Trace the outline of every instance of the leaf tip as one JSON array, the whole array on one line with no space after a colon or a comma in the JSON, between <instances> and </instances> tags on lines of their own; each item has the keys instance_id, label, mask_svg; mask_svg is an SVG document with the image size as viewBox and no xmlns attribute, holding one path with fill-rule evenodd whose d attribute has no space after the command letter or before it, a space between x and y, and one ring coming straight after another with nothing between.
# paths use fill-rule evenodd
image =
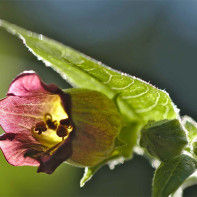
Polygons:
<instances>
[{"instance_id":1,"label":"leaf tip","mask_svg":"<svg viewBox=\"0 0 197 197\"><path fill-rule=\"evenodd\" d=\"M80 181L80 187L83 187L86 183L87 182L91 179L93 175L90 171L88 167L86 167L84 173L84 174L81 180Z\"/></svg>"},{"instance_id":2,"label":"leaf tip","mask_svg":"<svg viewBox=\"0 0 197 197\"><path fill-rule=\"evenodd\" d=\"M6 21L4 21L4 20L0 18L0 27L6 28Z\"/></svg>"},{"instance_id":3,"label":"leaf tip","mask_svg":"<svg viewBox=\"0 0 197 197\"><path fill-rule=\"evenodd\" d=\"M4 20L0 18L0 25L1 27L5 27L7 23L8 24L10 23L8 22L7 22Z\"/></svg>"}]
</instances>

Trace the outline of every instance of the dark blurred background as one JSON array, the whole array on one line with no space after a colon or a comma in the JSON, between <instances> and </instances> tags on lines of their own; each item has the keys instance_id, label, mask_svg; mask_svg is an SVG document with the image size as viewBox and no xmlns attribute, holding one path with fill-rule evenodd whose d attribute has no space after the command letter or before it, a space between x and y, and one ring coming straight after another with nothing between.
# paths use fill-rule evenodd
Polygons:
<instances>
[{"instance_id":1,"label":"dark blurred background","mask_svg":"<svg viewBox=\"0 0 197 197\"><path fill-rule=\"evenodd\" d=\"M187 114L197 120L197 105L196 101L197 95L196 86L197 80L196 76L197 70L197 1L188 1L132 0L55 0L57 1L49 0L0 0L0 18L4 19L33 31L40 33L59 41L95 58L112 67L143 79L170 93L171 97L181 110L181 115ZM36 168L30 167L15 167L8 165L1 153L0 160L0 196L18 196L22 197L31 196L140 196L151 196L151 182L153 170L147 160L138 156L122 165L118 166L112 172L106 166L99 170L90 182L83 188L79 188L79 182L84 170L62 164L52 175L36 174ZM5 96L9 84L16 75L24 70L36 70L46 82L59 84L62 88L69 87L68 84L49 68L47 68L30 53L17 38L0 29L0 94L1 98ZM197 196L197 185L187 189L184 193L185 196Z\"/></svg>"}]
</instances>

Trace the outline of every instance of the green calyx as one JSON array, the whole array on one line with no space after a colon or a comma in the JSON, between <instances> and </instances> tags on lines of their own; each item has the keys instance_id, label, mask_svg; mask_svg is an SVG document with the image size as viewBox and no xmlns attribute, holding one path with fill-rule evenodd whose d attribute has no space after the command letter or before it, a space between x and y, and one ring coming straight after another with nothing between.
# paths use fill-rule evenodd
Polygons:
<instances>
[{"instance_id":1,"label":"green calyx","mask_svg":"<svg viewBox=\"0 0 197 197\"><path fill-rule=\"evenodd\" d=\"M122 125L122 119L113 101L100 92L90 90L82 89L68 89L64 91L71 96L71 118L74 124L74 134L72 142L72 146L73 152L71 158L67 161L70 163L81 167L94 166L100 163L104 160L111 156L113 152L116 148L124 145L124 142L123 142L117 138L120 132Z\"/></svg>"}]
</instances>

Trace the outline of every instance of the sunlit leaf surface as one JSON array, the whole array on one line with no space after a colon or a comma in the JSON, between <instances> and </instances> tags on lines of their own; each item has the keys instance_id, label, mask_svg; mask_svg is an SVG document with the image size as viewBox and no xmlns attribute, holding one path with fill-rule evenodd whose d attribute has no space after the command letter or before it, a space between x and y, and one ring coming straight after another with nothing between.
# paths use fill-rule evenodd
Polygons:
<instances>
[{"instance_id":1,"label":"sunlit leaf surface","mask_svg":"<svg viewBox=\"0 0 197 197\"><path fill-rule=\"evenodd\" d=\"M1 26L5 28L10 32L19 36L32 53L47 64L46 65L51 67L55 70L72 85L76 87L92 89L102 92L111 98L118 94L117 99L122 114L130 120L133 119L154 120L171 119L177 117L176 109L166 92L158 89L151 85L135 77L116 71L89 57L79 52L46 37L42 35L33 33L17 26L4 21L0 21Z\"/></svg>"}]
</instances>

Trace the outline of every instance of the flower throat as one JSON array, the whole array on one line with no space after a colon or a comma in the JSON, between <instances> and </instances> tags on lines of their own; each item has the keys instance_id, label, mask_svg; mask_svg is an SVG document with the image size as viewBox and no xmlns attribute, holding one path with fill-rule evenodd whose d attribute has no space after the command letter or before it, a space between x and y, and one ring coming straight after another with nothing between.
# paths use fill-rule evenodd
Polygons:
<instances>
[{"instance_id":1,"label":"flower throat","mask_svg":"<svg viewBox=\"0 0 197 197\"><path fill-rule=\"evenodd\" d=\"M51 114L50 113L46 113L43 120L38 122L35 126L32 127L33 134L37 139L45 144L47 143L54 144L58 143L67 139L70 133L72 132L73 128L72 124L69 118L69 117L59 120L54 120Z\"/></svg>"}]
</instances>

